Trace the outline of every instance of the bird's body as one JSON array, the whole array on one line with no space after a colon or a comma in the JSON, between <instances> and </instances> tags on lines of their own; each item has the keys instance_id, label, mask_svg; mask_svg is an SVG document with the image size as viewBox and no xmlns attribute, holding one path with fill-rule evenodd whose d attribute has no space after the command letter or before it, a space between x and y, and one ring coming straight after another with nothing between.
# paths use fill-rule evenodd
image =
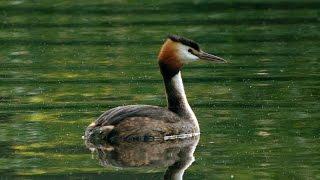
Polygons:
<instances>
[{"instance_id":1,"label":"bird's body","mask_svg":"<svg viewBox=\"0 0 320 180\"><path fill-rule=\"evenodd\" d=\"M122 106L111 109L102 114L97 120L88 126L85 133L85 139L91 139L102 138L108 141L119 140L132 140L147 141L155 139L160 139L164 140L168 137L182 137L177 135L195 135L199 134L199 127L197 119L188 102L185 93L180 71L183 65L187 62L193 61L201 59L220 61L224 61L223 59L206 53L200 50L199 45L188 39L177 36L169 36L161 49L158 57L160 70L163 77L167 97L168 107L166 108L156 106L144 105L136 105Z\"/></svg>"},{"instance_id":2,"label":"bird's body","mask_svg":"<svg viewBox=\"0 0 320 180\"><path fill-rule=\"evenodd\" d=\"M166 136L176 135L181 134L190 134L195 133L200 131L197 125L193 120L189 119L184 119L172 112L165 108L155 106L145 105L130 105L128 106L121 106L110 110L105 113L97 119L92 128L98 127L109 126L111 125L115 127L111 130L114 132L108 135L112 135L107 139L114 138L125 140L139 140L148 141L152 139L162 139Z\"/></svg>"}]
</instances>

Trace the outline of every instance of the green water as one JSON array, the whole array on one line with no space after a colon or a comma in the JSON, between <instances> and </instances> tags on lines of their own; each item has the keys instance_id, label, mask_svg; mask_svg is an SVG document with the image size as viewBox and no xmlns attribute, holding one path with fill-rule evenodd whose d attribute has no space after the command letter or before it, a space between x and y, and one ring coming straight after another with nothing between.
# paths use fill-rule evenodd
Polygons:
<instances>
[{"instance_id":1,"label":"green water","mask_svg":"<svg viewBox=\"0 0 320 180\"><path fill-rule=\"evenodd\" d=\"M87 125L107 109L120 105L137 104L166 105L163 86L156 59L160 47L167 34L175 33L198 41L203 49L229 60L230 64L211 64L204 61L187 65L182 72L188 99L199 121L201 130L201 138L195 153L195 162L186 171L183 179L262 179L320 179L320 74L319 61L320 51L319 1L236 0L228 1L176 0L154 1L129 1L116 0L106 1L20 0L1 0L0 5L0 177L20 176L24 178L40 178L47 176L54 178L71 178L161 179L165 169L121 169L113 167L101 167L96 158L92 158L81 137Z\"/></svg>"}]
</instances>

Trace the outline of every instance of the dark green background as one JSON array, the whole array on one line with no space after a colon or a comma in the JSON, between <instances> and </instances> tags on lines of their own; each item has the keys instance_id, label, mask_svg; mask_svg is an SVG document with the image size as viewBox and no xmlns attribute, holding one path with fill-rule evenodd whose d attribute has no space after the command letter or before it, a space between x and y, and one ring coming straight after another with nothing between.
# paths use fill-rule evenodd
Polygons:
<instances>
[{"instance_id":1,"label":"dark green background","mask_svg":"<svg viewBox=\"0 0 320 180\"><path fill-rule=\"evenodd\" d=\"M86 126L108 108L125 104L139 104L166 105L163 86L156 59L160 47L167 34L175 33L198 41L203 49L229 60L229 64L213 64L202 62L187 65L182 72L189 101L197 116L201 127L201 139L195 153L195 162L186 172L185 179L230 179L232 175L236 179L320 179L320 81L319 54L320 36L319 1L277 0L243 0L217 1L155 0L151 1L115 0L80 0L76 1L52 0L1 0L0 6L0 176L20 175L24 177L40 178L44 175L52 177L107 178L122 179L126 178L141 179L161 178L164 169L121 169L100 167L96 159L92 159L81 138Z\"/></svg>"}]
</instances>

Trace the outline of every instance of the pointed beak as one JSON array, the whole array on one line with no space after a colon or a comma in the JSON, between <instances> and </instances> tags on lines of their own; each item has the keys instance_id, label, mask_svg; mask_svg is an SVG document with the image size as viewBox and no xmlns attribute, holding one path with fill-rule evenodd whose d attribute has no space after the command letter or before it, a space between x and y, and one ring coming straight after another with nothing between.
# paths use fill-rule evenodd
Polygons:
<instances>
[{"instance_id":1,"label":"pointed beak","mask_svg":"<svg viewBox=\"0 0 320 180\"><path fill-rule=\"evenodd\" d=\"M199 57L200 59L209 61L213 61L217 63L227 63L227 61L220 57L207 53L201 50L200 51L195 54L195 55Z\"/></svg>"}]
</instances>

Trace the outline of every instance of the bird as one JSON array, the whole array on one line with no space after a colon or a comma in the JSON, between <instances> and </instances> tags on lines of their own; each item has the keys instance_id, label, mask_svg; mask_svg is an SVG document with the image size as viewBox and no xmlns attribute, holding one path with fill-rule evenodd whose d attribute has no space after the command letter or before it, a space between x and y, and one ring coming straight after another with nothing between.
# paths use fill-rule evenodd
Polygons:
<instances>
[{"instance_id":1,"label":"bird","mask_svg":"<svg viewBox=\"0 0 320 180\"><path fill-rule=\"evenodd\" d=\"M184 65L193 62L200 60L205 60L220 63L226 63L227 61L220 57L204 52L196 42L187 38L177 35L168 35L161 48L158 55L158 62L165 88L167 107L162 107L150 105L130 105L115 107L105 112L86 128L83 138L90 142L94 142L97 140L102 140L115 143L118 141L150 141L159 140L166 141L173 139L186 138L200 135L200 130L198 121L193 111L188 102L185 92L181 75L181 71Z\"/></svg>"}]
</instances>

